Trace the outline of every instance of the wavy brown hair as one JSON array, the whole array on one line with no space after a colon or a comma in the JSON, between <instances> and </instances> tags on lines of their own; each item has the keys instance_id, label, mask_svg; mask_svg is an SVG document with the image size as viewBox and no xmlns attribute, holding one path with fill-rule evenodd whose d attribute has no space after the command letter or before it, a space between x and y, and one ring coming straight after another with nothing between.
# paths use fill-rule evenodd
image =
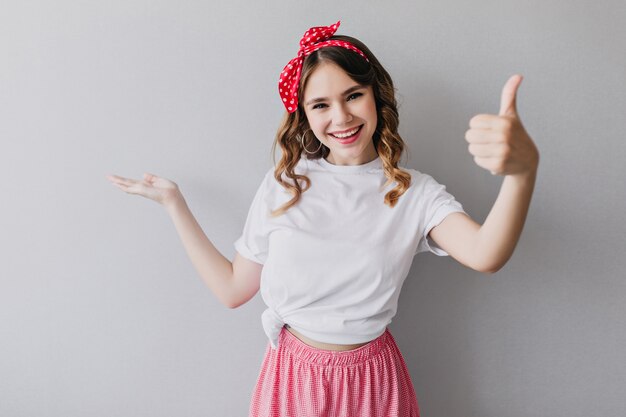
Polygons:
<instances>
[{"instance_id":1,"label":"wavy brown hair","mask_svg":"<svg viewBox=\"0 0 626 417\"><path fill-rule=\"evenodd\" d=\"M362 42L355 38L343 35L337 35L330 38L350 42L368 57L369 63L357 53L342 47L324 47L308 55L304 60L298 92L298 97L302 97L308 78L322 62L332 62L344 70L351 79L363 86L372 86L377 110L377 125L373 138L374 146L381 159L384 173L387 178L385 186L393 182L397 183L396 187L389 191L384 198L384 203L393 208L410 185L411 177L407 171L397 168L405 145L398 132L399 121L395 91L391 77L372 53ZM309 160L328 157L330 150L315 137L309 127L303 106L300 101L297 110L292 113L286 112L281 123L272 147L272 153L276 167L274 173L275 179L294 196L293 198L270 214L275 217L284 213L298 202L302 193L310 187L312 181L305 175L296 174L294 170L304 151L300 138L307 150L320 148L314 153L306 155ZM281 147L282 157L278 164L275 163L275 151L277 143ZM291 181L283 179L283 172Z\"/></svg>"}]
</instances>

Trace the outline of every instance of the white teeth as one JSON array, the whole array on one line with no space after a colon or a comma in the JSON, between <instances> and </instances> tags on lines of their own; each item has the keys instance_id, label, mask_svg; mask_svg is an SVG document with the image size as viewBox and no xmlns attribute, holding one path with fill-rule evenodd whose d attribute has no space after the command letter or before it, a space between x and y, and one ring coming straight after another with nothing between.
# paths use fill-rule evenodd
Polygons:
<instances>
[{"instance_id":1,"label":"white teeth","mask_svg":"<svg viewBox=\"0 0 626 417\"><path fill-rule=\"evenodd\" d=\"M330 134L333 136L339 138L346 138L351 136L355 134L359 129L359 126L351 131L345 133L339 134Z\"/></svg>"}]
</instances>

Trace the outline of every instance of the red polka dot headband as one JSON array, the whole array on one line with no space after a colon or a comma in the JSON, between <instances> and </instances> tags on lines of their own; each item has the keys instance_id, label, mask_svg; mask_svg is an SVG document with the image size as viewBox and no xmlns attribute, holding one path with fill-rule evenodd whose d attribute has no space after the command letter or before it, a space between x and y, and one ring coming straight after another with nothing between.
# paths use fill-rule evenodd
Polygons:
<instances>
[{"instance_id":1,"label":"red polka dot headband","mask_svg":"<svg viewBox=\"0 0 626 417\"><path fill-rule=\"evenodd\" d=\"M292 59L284 68L280 75L279 86L279 93L286 109L290 114L296 111L298 104L298 90L304 58L320 48L331 46L339 46L356 52L369 62L365 54L349 42L329 39L336 31L340 24L340 20L334 24L330 26L313 27L307 30L300 41L300 47L297 57Z\"/></svg>"}]
</instances>

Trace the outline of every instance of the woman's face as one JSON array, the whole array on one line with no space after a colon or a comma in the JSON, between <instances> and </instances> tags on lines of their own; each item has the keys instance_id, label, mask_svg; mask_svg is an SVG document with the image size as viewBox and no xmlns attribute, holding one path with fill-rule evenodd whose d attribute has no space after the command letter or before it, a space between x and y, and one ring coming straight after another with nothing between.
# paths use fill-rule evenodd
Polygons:
<instances>
[{"instance_id":1,"label":"woman's face","mask_svg":"<svg viewBox=\"0 0 626 417\"><path fill-rule=\"evenodd\" d=\"M371 86L362 86L350 78L343 69L333 63L323 62L310 75L304 90L303 107L310 127L317 138L331 150L326 160L331 163L337 165L360 165L374 160L377 156L373 141L373 137L377 124L377 117L375 99Z\"/></svg>"}]
</instances>

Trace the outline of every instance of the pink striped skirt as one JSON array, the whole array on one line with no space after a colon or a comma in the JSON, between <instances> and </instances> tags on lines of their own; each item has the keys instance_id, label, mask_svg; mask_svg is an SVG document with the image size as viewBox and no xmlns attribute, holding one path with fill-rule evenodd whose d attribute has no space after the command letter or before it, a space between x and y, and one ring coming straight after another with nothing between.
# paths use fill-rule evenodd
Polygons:
<instances>
[{"instance_id":1,"label":"pink striped skirt","mask_svg":"<svg viewBox=\"0 0 626 417\"><path fill-rule=\"evenodd\" d=\"M415 393L406 364L394 339L388 329L376 339L356 349L347 351L334 351L318 349L305 344L283 327L279 337L278 349L274 349L268 344L258 379L253 393L249 411L249 417L411 417L420 417Z\"/></svg>"}]
</instances>

